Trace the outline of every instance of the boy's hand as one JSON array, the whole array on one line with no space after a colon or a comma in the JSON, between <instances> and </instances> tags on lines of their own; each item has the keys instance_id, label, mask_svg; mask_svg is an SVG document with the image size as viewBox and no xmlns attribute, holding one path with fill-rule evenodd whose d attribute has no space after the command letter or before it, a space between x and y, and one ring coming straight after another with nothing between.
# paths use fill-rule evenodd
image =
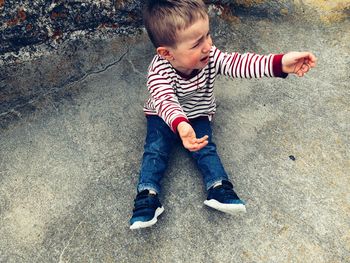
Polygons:
<instances>
[{"instance_id":1,"label":"boy's hand","mask_svg":"<svg viewBox=\"0 0 350 263\"><path fill-rule=\"evenodd\" d=\"M312 68L316 66L316 60L317 62L316 56L309 52L289 52L282 57L282 71L286 73L293 73L301 77L306 73Z\"/></svg>"},{"instance_id":2,"label":"boy's hand","mask_svg":"<svg viewBox=\"0 0 350 263\"><path fill-rule=\"evenodd\" d=\"M196 135L194 130L190 124L186 122L182 122L178 125L177 129L179 133L179 135L185 148L189 150L190 151L197 151L201 149L207 145L208 143L208 136L206 135L201 138L197 139Z\"/></svg>"}]
</instances>

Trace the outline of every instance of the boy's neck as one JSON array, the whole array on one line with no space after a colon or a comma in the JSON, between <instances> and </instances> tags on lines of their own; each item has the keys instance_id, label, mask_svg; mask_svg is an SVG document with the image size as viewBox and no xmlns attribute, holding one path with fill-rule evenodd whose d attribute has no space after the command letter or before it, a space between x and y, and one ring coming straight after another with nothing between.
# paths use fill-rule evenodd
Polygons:
<instances>
[{"instance_id":1,"label":"boy's neck","mask_svg":"<svg viewBox=\"0 0 350 263\"><path fill-rule=\"evenodd\" d=\"M184 78L188 79L192 77L197 73L198 73L198 69L185 69L181 68L181 69L173 64L171 60L170 62L168 59L169 64L170 63L177 73L179 75Z\"/></svg>"},{"instance_id":2,"label":"boy's neck","mask_svg":"<svg viewBox=\"0 0 350 263\"><path fill-rule=\"evenodd\" d=\"M185 79L189 79L197 75L199 71L198 69L194 69L188 74L189 73L185 73L176 69L177 68L174 68L177 74L181 77Z\"/></svg>"}]
</instances>

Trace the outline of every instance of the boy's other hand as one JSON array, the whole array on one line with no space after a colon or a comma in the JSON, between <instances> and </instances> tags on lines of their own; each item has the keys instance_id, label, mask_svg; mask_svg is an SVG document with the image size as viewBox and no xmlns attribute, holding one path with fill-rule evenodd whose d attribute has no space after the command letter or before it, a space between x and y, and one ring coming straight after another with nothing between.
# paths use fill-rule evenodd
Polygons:
<instances>
[{"instance_id":1,"label":"boy's other hand","mask_svg":"<svg viewBox=\"0 0 350 263\"><path fill-rule=\"evenodd\" d=\"M309 52L289 52L282 57L282 71L286 73L293 73L300 77L304 76L305 72L306 73L312 68L316 66L316 62L317 60L316 56Z\"/></svg>"},{"instance_id":2,"label":"boy's other hand","mask_svg":"<svg viewBox=\"0 0 350 263\"><path fill-rule=\"evenodd\" d=\"M197 151L201 149L207 145L208 143L208 136L206 135L201 138L196 138L196 135L194 130L190 124L186 122L182 122L178 125L177 129L180 137L185 148L189 150L190 151Z\"/></svg>"}]
</instances>

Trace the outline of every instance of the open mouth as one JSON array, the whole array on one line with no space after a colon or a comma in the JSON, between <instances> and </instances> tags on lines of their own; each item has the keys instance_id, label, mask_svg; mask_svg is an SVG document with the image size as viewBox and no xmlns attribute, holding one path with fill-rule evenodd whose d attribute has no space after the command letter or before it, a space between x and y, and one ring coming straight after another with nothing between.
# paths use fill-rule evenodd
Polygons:
<instances>
[{"instance_id":1,"label":"open mouth","mask_svg":"<svg viewBox=\"0 0 350 263\"><path fill-rule=\"evenodd\" d=\"M199 60L202 62L206 62L209 58L209 56L207 56L205 57Z\"/></svg>"}]
</instances>

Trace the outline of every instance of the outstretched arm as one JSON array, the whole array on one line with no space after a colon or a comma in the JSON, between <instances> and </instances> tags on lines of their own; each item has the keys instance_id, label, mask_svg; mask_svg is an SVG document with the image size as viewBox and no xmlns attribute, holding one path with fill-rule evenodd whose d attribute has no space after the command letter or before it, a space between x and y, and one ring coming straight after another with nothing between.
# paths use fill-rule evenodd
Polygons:
<instances>
[{"instance_id":1,"label":"outstretched arm","mask_svg":"<svg viewBox=\"0 0 350 263\"><path fill-rule=\"evenodd\" d=\"M180 123L177 127L178 132L184 146L184 147L190 151L197 151L201 149L207 145L208 143L208 135L206 135L201 138L197 138L194 130L190 124L184 121L182 122L180 122Z\"/></svg>"},{"instance_id":2,"label":"outstretched arm","mask_svg":"<svg viewBox=\"0 0 350 263\"><path fill-rule=\"evenodd\" d=\"M293 73L300 77L304 76L304 74L308 72L311 68L315 67L316 65L317 58L312 53L308 52L290 52L286 54L285 54L282 59L282 71L286 73Z\"/></svg>"}]
</instances>

